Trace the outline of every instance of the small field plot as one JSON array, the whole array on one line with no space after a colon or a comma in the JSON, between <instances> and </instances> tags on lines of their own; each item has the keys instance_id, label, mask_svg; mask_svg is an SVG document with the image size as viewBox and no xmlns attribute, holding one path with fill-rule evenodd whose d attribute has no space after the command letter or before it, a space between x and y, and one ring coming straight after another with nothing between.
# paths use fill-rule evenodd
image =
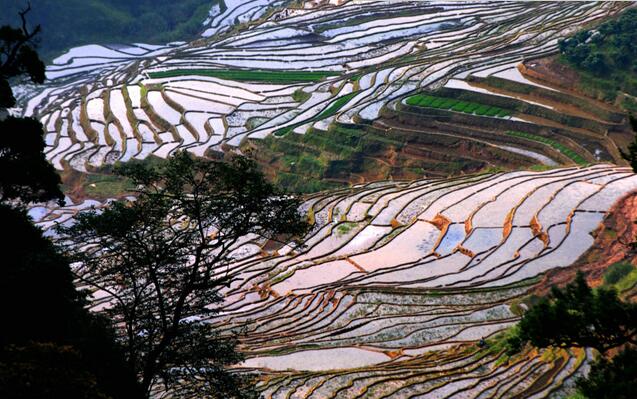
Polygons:
<instances>
[{"instance_id":1,"label":"small field plot","mask_svg":"<svg viewBox=\"0 0 637 399\"><path fill-rule=\"evenodd\" d=\"M502 118L511 116L512 111L498 107L450 98L433 96L429 95L417 94L406 99L405 103L408 105L413 106L439 109L476 115Z\"/></svg>"},{"instance_id":2,"label":"small field plot","mask_svg":"<svg viewBox=\"0 0 637 399\"><path fill-rule=\"evenodd\" d=\"M291 391L316 393L309 397L357 398L347 393L353 386L365 391L365 398L430 397L429 384L444 389L445 397L481 397L479 388L451 383L466 381L468 373L477 373L472 379L489 381L484 388L515 388L522 398L527 387L542 383L548 389L557 389L565 381L551 379L556 357L570 364L562 374L566 379L577 375L576 363L584 364L585 351L573 354L566 351L554 357L535 351L524 351L503 362L499 334L520 319L513 307L531 293L547 271L571 265L589 249L596 239L591 235L617 200L637 187L637 178L626 169L606 164L579 168L568 168L539 172L515 172L466 176L462 179L394 181L354 185L346 189L317 193L301 207L313 227L299 248L267 249L267 241L251 238L237 245L242 257L229 261L228 276L233 283L223 291L224 299L210 325L224 332L246 331L239 339L246 361L239 366L254 372L267 372L276 377L258 384L257 389L263 398L289 399ZM78 211L94 204L99 210L104 204L96 201L65 206L33 207L29 213L44 230L72 219ZM127 182L92 176L90 182L104 199L128 188ZM413 215L403 224L393 218L403 209L414 207ZM177 143L168 142L154 151L172 151ZM484 349L477 342L482 339L489 341ZM514 371L535 368L533 373Z\"/></svg>"},{"instance_id":3,"label":"small field plot","mask_svg":"<svg viewBox=\"0 0 637 399\"><path fill-rule=\"evenodd\" d=\"M306 71L294 70L290 71L280 70L253 70L231 69L175 69L166 71L150 72L147 75L152 79L162 79L174 77L191 76L200 76L211 77L229 80L242 81L254 81L278 83L311 82L319 81L326 78L340 75L339 73L330 71Z\"/></svg>"},{"instance_id":4,"label":"small field plot","mask_svg":"<svg viewBox=\"0 0 637 399\"><path fill-rule=\"evenodd\" d=\"M507 133L508 135L542 143L552 147L572 160L576 163L580 165L585 165L589 163L580 155L571 149L560 143L548 138L542 136L534 135L529 133L513 131L508 131Z\"/></svg>"}]
</instances>

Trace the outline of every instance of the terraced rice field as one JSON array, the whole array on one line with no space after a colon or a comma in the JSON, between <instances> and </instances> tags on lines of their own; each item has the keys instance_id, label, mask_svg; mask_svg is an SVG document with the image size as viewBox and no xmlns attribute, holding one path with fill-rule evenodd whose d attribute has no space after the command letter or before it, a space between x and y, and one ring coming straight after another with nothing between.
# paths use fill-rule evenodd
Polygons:
<instances>
[{"instance_id":1,"label":"terraced rice field","mask_svg":"<svg viewBox=\"0 0 637 399\"><path fill-rule=\"evenodd\" d=\"M203 76L238 81L253 81L279 83L312 82L319 81L327 77L337 76L339 72L317 71L277 71L249 70L230 70L208 69L203 70L187 69L176 69L149 73L149 79L159 79L186 76Z\"/></svg>"},{"instance_id":2,"label":"terraced rice field","mask_svg":"<svg viewBox=\"0 0 637 399\"><path fill-rule=\"evenodd\" d=\"M438 97L427 95L418 95L407 98L405 102L408 105L422 107L427 107L466 113L480 116L499 117L505 117L510 116L510 111L493 106L471 102L462 101L450 98Z\"/></svg>"},{"instance_id":3,"label":"terraced rice field","mask_svg":"<svg viewBox=\"0 0 637 399\"><path fill-rule=\"evenodd\" d=\"M632 136L624 115L593 101L525 77L523 61L556 53L558 40L589 24L620 12L628 4L616 2L541 2L301 1L293 7L271 0L225 0L226 9L214 8L200 40L163 46L133 45L129 47L87 46L69 51L48 67L49 80L43 89L21 88L21 114L37 116L46 128L47 157L56 168L89 171L107 164L156 156L164 158L182 148L202 157L216 152L249 150L275 182L301 182L305 191L346 186L307 196L302 210L314 225L301 250L248 237L235 247L231 273L222 312L209 323L224 334L241 330L240 347L248 359L235 370L256 372L261 398L562 398L577 376L587 371L592 354L589 350L528 351L509 358L503 352L501 333L518 321L521 304L546 271L571 265L593 245L593 234L616 201L637 188L637 177L622 166L618 146ZM70 224L78 211L105 203L91 200L61 208L32 207L29 214L49 235L56 223ZM554 168L543 172L473 173L488 168L515 169L539 164ZM488 339L486 348L476 345L481 338Z\"/></svg>"},{"instance_id":4,"label":"terraced rice field","mask_svg":"<svg viewBox=\"0 0 637 399\"><path fill-rule=\"evenodd\" d=\"M476 398L513 397L532 398L559 397L587 367L593 353L583 350L528 351L509 358L504 355L500 333L518 321L517 307L546 271L571 265L594 243L592 235L614 202L637 188L637 177L627 169L610 165L596 165L583 168L564 168L541 172L517 172L473 175L450 179L423 179L410 182L382 181L309 196L302 208L314 225L304 240L306 246L298 250L249 238L235 247L233 265L218 272L232 275L221 314L209 322L224 333L244 329L239 346L248 358L236 370L258 372L261 398ZM57 223L71 223L74 213L91 205L103 206L93 201L58 209L34 208L29 213L45 230ZM476 345L481 338L488 339L486 348Z\"/></svg>"},{"instance_id":5,"label":"terraced rice field","mask_svg":"<svg viewBox=\"0 0 637 399\"><path fill-rule=\"evenodd\" d=\"M556 149L573 160L575 162L579 164L586 164L587 162L580 156L568 148L552 140L543 137L521 132L515 132L511 131L506 133L514 137L520 137L528 140L540 142L555 148Z\"/></svg>"},{"instance_id":6,"label":"terraced rice field","mask_svg":"<svg viewBox=\"0 0 637 399\"><path fill-rule=\"evenodd\" d=\"M580 100L524 78L517 69L522 60L556 53L558 39L574 33L581 26L620 12L628 4L613 2L443 2L437 3L406 1L303 1L287 8L280 0L226 0L226 10L213 9L202 38L191 42L157 46L137 44L127 47L87 46L71 50L48 67L48 84L36 91L27 87L21 89L22 114L39 117L46 129L47 157L58 169L69 168L85 171L111 163L155 155L163 158L182 148L198 155L238 148L248 140L294 132L302 135L312 128L321 132L336 124L375 123L404 131L414 130L426 137L440 138L442 134L488 149L462 155L484 167L492 166L484 155L496 149L504 163L526 166L533 163L571 164L574 160L547 145L516 139L505 132L509 130L548 136L589 162L621 162L615 141L626 137L626 124L622 115L592 111ZM402 101L423 91L458 101L451 109L410 107ZM456 167L435 168L449 154L427 145L421 150L436 159L423 167L436 175ZM554 107L555 102L580 104L577 116ZM455 110L471 108L473 103L482 105L469 114Z\"/></svg>"}]
</instances>

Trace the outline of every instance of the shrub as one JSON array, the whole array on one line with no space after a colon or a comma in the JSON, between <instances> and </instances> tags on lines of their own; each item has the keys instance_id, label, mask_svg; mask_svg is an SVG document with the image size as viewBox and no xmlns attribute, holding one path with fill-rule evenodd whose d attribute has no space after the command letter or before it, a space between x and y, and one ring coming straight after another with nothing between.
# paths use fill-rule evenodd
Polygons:
<instances>
[{"instance_id":1,"label":"shrub","mask_svg":"<svg viewBox=\"0 0 637 399\"><path fill-rule=\"evenodd\" d=\"M605 284L609 285L613 285L619 282L623 278L629 274L634 268L630 263L624 262L615 263L608 267L604 274L604 280Z\"/></svg>"}]
</instances>

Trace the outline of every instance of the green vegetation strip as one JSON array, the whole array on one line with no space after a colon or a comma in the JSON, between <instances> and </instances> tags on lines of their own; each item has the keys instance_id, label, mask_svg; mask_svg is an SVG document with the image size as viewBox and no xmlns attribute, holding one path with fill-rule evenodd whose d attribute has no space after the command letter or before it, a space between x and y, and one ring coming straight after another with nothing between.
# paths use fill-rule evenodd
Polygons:
<instances>
[{"instance_id":1,"label":"green vegetation strip","mask_svg":"<svg viewBox=\"0 0 637 399\"><path fill-rule=\"evenodd\" d=\"M316 116L298 123L276 130L274 133L275 136L280 137L285 135L297 127L307 123L318 121L323 119L328 118L334 115L348 102L358 94L358 91L355 91L339 98L332 102L326 109Z\"/></svg>"},{"instance_id":2,"label":"green vegetation strip","mask_svg":"<svg viewBox=\"0 0 637 399\"><path fill-rule=\"evenodd\" d=\"M417 94L408 98L406 101L407 105L413 106L424 107L448 110L481 116L498 117L503 118L511 115L511 111L497 107L465 101L458 100L451 98L439 97L428 95Z\"/></svg>"},{"instance_id":3,"label":"green vegetation strip","mask_svg":"<svg viewBox=\"0 0 637 399\"><path fill-rule=\"evenodd\" d=\"M637 269L631 264L627 262L618 262L608 267L604 274L604 286L608 288L613 288L620 293L630 289L637 285Z\"/></svg>"},{"instance_id":4,"label":"green vegetation strip","mask_svg":"<svg viewBox=\"0 0 637 399\"><path fill-rule=\"evenodd\" d=\"M585 165L589 163L581 156L574 151L560 143L548 138L523 132L512 131L508 131L507 135L511 136L525 139L542 143L548 145L552 147L572 160L576 163L580 165Z\"/></svg>"},{"instance_id":5,"label":"green vegetation strip","mask_svg":"<svg viewBox=\"0 0 637 399\"><path fill-rule=\"evenodd\" d=\"M292 82L313 82L321 80L327 77L336 76L340 73L329 71L302 71L258 70L220 69L175 69L166 71L152 72L148 74L150 78L157 79L186 76L204 76L239 81L258 81L287 83Z\"/></svg>"}]
</instances>

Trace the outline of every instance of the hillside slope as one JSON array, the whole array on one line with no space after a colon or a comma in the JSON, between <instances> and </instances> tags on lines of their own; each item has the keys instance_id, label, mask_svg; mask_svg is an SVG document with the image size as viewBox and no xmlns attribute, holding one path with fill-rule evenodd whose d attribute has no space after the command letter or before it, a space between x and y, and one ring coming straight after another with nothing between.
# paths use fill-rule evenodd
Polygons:
<instances>
[{"instance_id":1,"label":"hillside slope","mask_svg":"<svg viewBox=\"0 0 637 399\"><path fill-rule=\"evenodd\" d=\"M210 322L223 333L241 330L240 347L248 359L238 368L259 373L261 398L468 398L541 398L572 385L593 357L592 352L578 349L527 350L513 357L505 356L501 332L514 324L539 287L544 273L563 270L581 258L591 246L614 203L637 188L637 176L628 169L605 164L583 168L566 168L540 172L519 172L473 175L452 179L423 179L410 182L383 181L312 195L302 207L314 226L304 240L305 246L293 250L290 246L248 237L234 247L232 264L219 267L218 273L229 276L231 283L222 291L225 299L220 313ZM105 204L88 201L63 208L32 208L30 213L41 227L48 229L58 222L68 224L78 210L94 205L100 207ZM487 339L488 347L476 345L481 338Z\"/></svg>"},{"instance_id":2,"label":"hillside slope","mask_svg":"<svg viewBox=\"0 0 637 399\"><path fill-rule=\"evenodd\" d=\"M183 45L114 48L93 46L74 50L57 59L46 71L51 80L45 88L24 97L24 114L37 116L46 126L47 156L57 168L93 172L108 164L153 156L164 158L180 148L199 156L216 156L229 151L251 151L272 178L300 192L379 179L458 175L490 169L540 168L601 162L623 163L618 149L633 137L624 114L601 103L540 84L520 74L521 61L557 53L559 40L625 9L625 3L528 2L506 3L450 3L443 7L429 2L303 2L287 9L275 0L226 1L227 9L209 21L202 38ZM327 184L314 184L318 178Z\"/></svg>"},{"instance_id":3,"label":"hillside slope","mask_svg":"<svg viewBox=\"0 0 637 399\"><path fill-rule=\"evenodd\" d=\"M191 40L203 31L203 23L214 4L223 4L223 1L215 0L83 0L31 0L32 11L29 15L29 21L32 25L41 24L43 33L40 37L40 53L45 60L50 61L72 47L91 44L123 44L139 42L153 44L160 44L180 40ZM18 12L26 7L27 2L20 0L0 0L0 25L10 24L15 26L18 22Z\"/></svg>"}]
</instances>

